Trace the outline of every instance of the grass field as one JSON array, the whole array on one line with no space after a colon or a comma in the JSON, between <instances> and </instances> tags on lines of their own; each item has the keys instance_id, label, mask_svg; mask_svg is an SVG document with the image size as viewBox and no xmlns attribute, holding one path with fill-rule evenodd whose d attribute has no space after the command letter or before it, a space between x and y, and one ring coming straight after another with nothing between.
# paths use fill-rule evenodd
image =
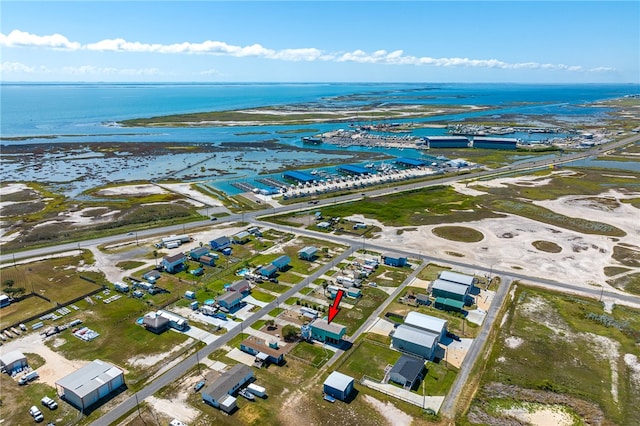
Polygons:
<instances>
[{"instance_id":1,"label":"grass field","mask_svg":"<svg viewBox=\"0 0 640 426\"><path fill-rule=\"evenodd\" d=\"M305 360L317 368L321 367L332 355L334 353L326 349L319 345L315 345L304 341L297 343L290 353L292 355L296 356Z\"/></svg>"},{"instance_id":2,"label":"grass field","mask_svg":"<svg viewBox=\"0 0 640 426\"><path fill-rule=\"evenodd\" d=\"M375 380L380 381L384 378L384 368L388 365L392 365L401 357L401 353L393 350L382 344L367 339L363 339L358 342L346 353L345 358L338 368L339 371L356 379L359 380L365 375Z\"/></svg>"},{"instance_id":3,"label":"grass field","mask_svg":"<svg viewBox=\"0 0 640 426\"><path fill-rule=\"evenodd\" d=\"M433 228L432 232L439 237L453 241L464 242L478 242L484 240L484 235L480 232L474 229L468 227L458 226L442 226Z\"/></svg>"},{"instance_id":4,"label":"grass field","mask_svg":"<svg viewBox=\"0 0 640 426\"><path fill-rule=\"evenodd\" d=\"M630 364L625 359L640 356L637 342L640 337L640 311L616 305L611 313L605 312L601 303L595 300L579 298L522 286L518 286L513 304L508 307L507 316L494 345L478 392L463 424L477 418L490 423L500 422L501 418L496 406L508 393L510 399L549 404L554 402L568 407L590 423L603 412L607 422L623 425L635 425L640 417L640 383Z\"/></svg>"},{"instance_id":5,"label":"grass field","mask_svg":"<svg viewBox=\"0 0 640 426\"><path fill-rule=\"evenodd\" d=\"M130 360L137 356L165 353L189 338L181 333L168 332L158 335L151 333L135 323L136 319L150 310L143 301L133 298L124 297L107 305L100 302L90 306L86 301L82 300L77 303L80 310L74 318L83 319L83 325L99 333L99 337L90 342L86 342L73 336L70 329L66 330L59 334L58 338L64 340L64 344L55 349L69 359L83 359L88 360L101 359L126 368L128 372L125 377L129 387L135 387L138 382L153 373L155 368L142 368L130 364ZM48 341L48 346L53 343Z\"/></svg>"}]
</instances>

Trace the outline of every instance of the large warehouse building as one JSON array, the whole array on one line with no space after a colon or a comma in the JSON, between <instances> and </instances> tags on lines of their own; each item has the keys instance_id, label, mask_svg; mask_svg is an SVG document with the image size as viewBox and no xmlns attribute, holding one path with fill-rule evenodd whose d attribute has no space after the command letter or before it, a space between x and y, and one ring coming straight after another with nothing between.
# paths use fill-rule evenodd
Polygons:
<instances>
[{"instance_id":1,"label":"large warehouse building","mask_svg":"<svg viewBox=\"0 0 640 426\"><path fill-rule=\"evenodd\" d=\"M99 360L94 361L57 381L55 384L59 394L63 399L83 411L115 391L124 384L124 372L119 368L106 362Z\"/></svg>"},{"instance_id":2,"label":"large warehouse building","mask_svg":"<svg viewBox=\"0 0 640 426\"><path fill-rule=\"evenodd\" d=\"M440 341L446 334L448 321L442 319L417 312L409 312L404 320L404 324L430 332L438 335Z\"/></svg>"},{"instance_id":3,"label":"large warehouse building","mask_svg":"<svg viewBox=\"0 0 640 426\"><path fill-rule=\"evenodd\" d=\"M499 149L516 150L517 148L518 139L512 138L483 137L474 137L472 142L474 148L489 149Z\"/></svg>"},{"instance_id":4,"label":"large warehouse building","mask_svg":"<svg viewBox=\"0 0 640 426\"><path fill-rule=\"evenodd\" d=\"M24 354L18 351L10 351L0 356L0 368L6 372L6 373L11 374L15 370L21 369L27 366L27 360Z\"/></svg>"},{"instance_id":5,"label":"large warehouse building","mask_svg":"<svg viewBox=\"0 0 640 426\"><path fill-rule=\"evenodd\" d=\"M425 138L429 148L468 148L470 143L468 138L464 136L429 136Z\"/></svg>"}]
</instances>

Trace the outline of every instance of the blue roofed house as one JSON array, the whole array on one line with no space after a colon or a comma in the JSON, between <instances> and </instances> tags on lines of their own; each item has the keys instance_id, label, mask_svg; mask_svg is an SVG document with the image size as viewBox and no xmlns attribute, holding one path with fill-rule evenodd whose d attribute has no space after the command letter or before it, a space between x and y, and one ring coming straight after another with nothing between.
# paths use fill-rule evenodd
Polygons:
<instances>
[{"instance_id":1,"label":"blue roofed house","mask_svg":"<svg viewBox=\"0 0 640 426\"><path fill-rule=\"evenodd\" d=\"M225 248L229 247L231 245L231 241L229 237L225 236L222 236L210 241L210 245L213 250L217 250L220 251Z\"/></svg>"},{"instance_id":2,"label":"blue roofed house","mask_svg":"<svg viewBox=\"0 0 640 426\"><path fill-rule=\"evenodd\" d=\"M259 271L260 274L265 277L270 277L274 276L277 272L278 268L272 264L268 264L260 268Z\"/></svg>"},{"instance_id":3,"label":"blue roofed house","mask_svg":"<svg viewBox=\"0 0 640 426\"><path fill-rule=\"evenodd\" d=\"M162 265L167 272L171 273L175 273L180 271L184 269L186 265L187 257L183 253L179 253L171 256L165 256L162 261Z\"/></svg>"},{"instance_id":4,"label":"blue roofed house","mask_svg":"<svg viewBox=\"0 0 640 426\"><path fill-rule=\"evenodd\" d=\"M193 249L189 252L189 256L192 260L199 261L200 257L209 253L209 249L205 247L199 247Z\"/></svg>"},{"instance_id":5,"label":"blue roofed house","mask_svg":"<svg viewBox=\"0 0 640 426\"><path fill-rule=\"evenodd\" d=\"M381 256L385 265L393 266L398 267L403 267L407 265L407 258L399 254L395 253L386 253Z\"/></svg>"},{"instance_id":6,"label":"blue roofed house","mask_svg":"<svg viewBox=\"0 0 640 426\"><path fill-rule=\"evenodd\" d=\"M298 255L300 259L312 261L315 258L318 250L316 247L312 246L307 246L298 251Z\"/></svg>"},{"instance_id":7,"label":"blue roofed house","mask_svg":"<svg viewBox=\"0 0 640 426\"><path fill-rule=\"evenodd\" d=\"M289 256L285 255L282 255L273 261L272 264L274 266L279 270L283 270L285 268L289 265L291 260Z\"/></svg>"},{"instance_id":8,"label":"blue roofed house","mask_svg":"<svg viewBox=\"0 0 640 426\"><path fill-rule=\"evenodd\" d=\"M219 296L216 300L220 307L229 310L227 311L232 311L241 306L244 295L240 292L234 291L228 291Z\"/></svg>"}]
</instances>

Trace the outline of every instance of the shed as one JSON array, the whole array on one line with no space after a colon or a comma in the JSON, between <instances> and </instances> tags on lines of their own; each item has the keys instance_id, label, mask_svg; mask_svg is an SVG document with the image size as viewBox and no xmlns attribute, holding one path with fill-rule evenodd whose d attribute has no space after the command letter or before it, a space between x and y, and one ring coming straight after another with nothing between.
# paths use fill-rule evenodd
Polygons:
<instances>
[{"instance_id":1,"label":"shed","mask_svg":"<svg viewBox=\"0 0 640 426\"><path fill-rule=\"evenodd\" d=\"M211 266L215 266L215 261L213 257L208 255L204 255L199 258L199 262L204 265Z\"/></svg>"},{"instance_id":2,"label":"shed","mask_svg":"<svg viewBox=\"0 0 640 426\"><path fill-rule=\"evenodd\" d=\"M316 254L318 250L316 247L312 246L307 246L298 251L298 255L300 259L307 260L313 260L316 256Z\"/></svg>"},{"instance_id":3,"label":"shed","mask_svg":"<svg viewBox=\"0 0 640 426\"><path fill-rule=\"evenodd\" d=\"M354 379L351 377L336 371L334 371L328 376L323 385L323 392L336 398L342 401L347 400L352 392L354 387Z\"/></svg>"},{"instance_id":4,"label":"shed","mask_svg":"<svg viewBox=\"0 0 640 426\"><path fill-rule=\"evenodd\" d=\"M385 265L400 267L406 266L407 262L407 258L399 254L395 253L387 253L381 256Z\"/></svg>"},{"instance_id":5,"label":"shed","mask_svg":"<svg viewBox=\"0 0 640 426\"><path fill-rule=\"evenodd\" d=\"M237 364L229 370L225 372L200 393L203 401L228 413L232 411L237 406L236 402L236 398L231 395L254 377L252 369L244 364Z\"/></svg>"},{"instance_id":6,"label":"shed","mask_svg":"<svg viewBox=\"0 0 640 426\"><path fill-rule=\"evenodd\" d=\"M331 225L331 223L324 221L319 223L316 226L321 229L326 229L330 227Z\"/></svg>"},{"instance_id":7,"label":"shed","mask_svg":"<svg viewBox=\"0 0 640 426\"><path fill-rule=\"evenodd\" d=\"M397 327L394 332L392 338L392 345L395 349L415 355L429 360L433 359L433 356L438 343L438 335L421 329L402 324Z\"/></svg>"},{"instance_id":8,"label":"shed","mask_svg":"<svg viewBox=\"0 0 640 426\"><path fill-rule=\"evenodd\" d=\"M430 300L428 295L427 294L419 293L417 294L416 295L416 300L419 305L428 305Z\"/></svg>"},{"instance_id":9,"label":"shed","mask_svg":"<svg viewBox=\"0 0 640 426\"><path fill-rule=\"evenodd\" d=\"M410 390L416 382L420 380L424 366L424 361L423 359L403 354L390 371L389 379L394 382L399 384Z\"/></svg>"},{"instance_id":10,"label":"shed","mask_svg":"<svg viewBox=\"0 0 640 426\"><path fill-rule=\"evenodd\" d=\"M0 356L0 368L5 370L9 375L15 370L22 369L28 365L26 357L24 354L18 351L10 351Z\"/></svg>"},{"instance_id":11,"label":"shed","mask_svg":"<svg viewBox=\"0 0 640 426\"><path fill-rule=\"evenodd\" d=\"M278 269L278 270L282 270L287 267L290 263L291 260L289 256L285 255L283 255L271 262L273 263L270 263Z\"/></svg>"},{"instance_id":12,"label":"shed","mask_svg":"<svg viewBox=\"0 0 640 426\"><path fill-rule=\"evenodd\" d=\"M442 271L439 276L439 279L469 286L473 286L478 280L473 276L463 274L449 271Z\"/></svg>"},{"instance_id":13,"label":"shed","mask_svg":"<svg viewBox=\"0 0 640 426\"><path fill-rule=\"evenodd\" d=\"M55 382L59 395L66 401L83 411L96 403L101 399L105 398L125 384L124 379L124 372L119 368L109 363L99 360L98 359Z\"/></svg>"},{"instance_id":14,"label":"shed","mask_svg":"<svg viewBox=\"0 0 640 426\"><path fill-rule=\"evenodd\" d=\"M10 305L11 301L11 300L8 295L3 294L1 295L0 296L0 307L4 307Z\"/></svg>"}]
</instances>

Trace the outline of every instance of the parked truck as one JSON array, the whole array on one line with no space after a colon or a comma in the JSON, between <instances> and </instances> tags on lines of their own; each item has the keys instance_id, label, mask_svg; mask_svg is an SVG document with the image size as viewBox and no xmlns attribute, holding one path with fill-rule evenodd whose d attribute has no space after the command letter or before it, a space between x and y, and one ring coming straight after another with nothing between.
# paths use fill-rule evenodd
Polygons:
<instances>
[{"instance_id":1,"label":"parked truck","mask_svg":"<svg viewBox=\"0 0 640 426\"><path fill-rule=\"evenodd\" d=\"M36 379L40 377L39 376L38 372L34 370L24 374L18 381L19 385L24 385L31 381Z\"/></svg>"}]
</instances>

